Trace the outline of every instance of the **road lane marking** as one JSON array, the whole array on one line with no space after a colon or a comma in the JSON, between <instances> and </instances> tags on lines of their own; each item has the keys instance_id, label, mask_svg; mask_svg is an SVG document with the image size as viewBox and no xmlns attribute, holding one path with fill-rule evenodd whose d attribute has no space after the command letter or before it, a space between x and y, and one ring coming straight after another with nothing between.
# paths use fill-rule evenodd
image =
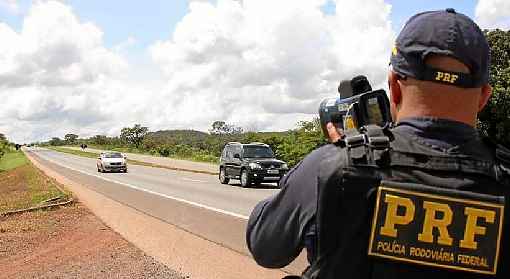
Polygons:
<instances>
[{"instance_id":1,"label":"road lane marking","mask_svg":"<svg viewBox=\"0 0 510 279\"><path fill-rule=\"evenodd\" d=\"M183 177L182 177L179 179L186 181L197 182L206 183L207 181L200 180L187 178Z\"/></svg>"},{"instance_id":2,"label":"road lane marking","mask_svg":"<svg viewBox=\"0 0 510 279\"><path fill-rule=\"evenodd\" d=\"M248 216L243 215L236 213L220 209L206 205L184 199L157 192L143 188L130 184L101 176L96 174L94 174L61 164L55 160L47 158L43 158L43 159L68 169L87 175L91 176L108 181L114 183L120 184L128 187L134 189L144 192L162 197L184 203L197 207L205 209L234 217L245 220L248 220Z\"/></svg>"}]
</instances>

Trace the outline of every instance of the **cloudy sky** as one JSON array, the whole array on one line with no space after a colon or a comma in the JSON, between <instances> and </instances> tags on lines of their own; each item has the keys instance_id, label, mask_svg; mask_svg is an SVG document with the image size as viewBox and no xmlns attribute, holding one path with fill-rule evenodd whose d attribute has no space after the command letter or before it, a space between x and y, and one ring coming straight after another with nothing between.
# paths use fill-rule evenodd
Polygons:
<instances>
[{"instance_id":1,"label":"cloudy sky","mask_svg":"<svg viewBox=\"0 0 510 279\"><path fill-rule=\"evenodd\" d=\"M72 133L87 137L98 134L117 135L122 127L140 123L152 129L193 129L206 131L214 120L223 120L243 127L247 130L269 131L293 129L297 121L314 117L320 100L335 95L338 81L359 74L366 74L374 85L383 86L390 48L395 37L407 18L419 11L453 7L473 18L484 28L510 28L510 1L506 0L412 0L194 0L155 0L145 1L123 0L0 0L0 131L16 142L32 142Z\"/></svg>"}]
</instances>

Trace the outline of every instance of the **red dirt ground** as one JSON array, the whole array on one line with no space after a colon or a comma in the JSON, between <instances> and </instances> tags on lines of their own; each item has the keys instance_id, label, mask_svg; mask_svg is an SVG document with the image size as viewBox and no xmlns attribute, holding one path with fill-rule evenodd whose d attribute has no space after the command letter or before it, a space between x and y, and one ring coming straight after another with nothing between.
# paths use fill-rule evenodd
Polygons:
<instances>
[{"instance_id":1,"label":"red dirt ground","mask_svg":"<svg viewBox=\"0 0 510 279\"><path fill-rule=\"evenodd\" d=\"M157 262L107 227L85 207L78 202L72 205L52 210L31 212L7 217L0 217L0 278L183 278L182 276Z\"/></svg>"}]
</instances>

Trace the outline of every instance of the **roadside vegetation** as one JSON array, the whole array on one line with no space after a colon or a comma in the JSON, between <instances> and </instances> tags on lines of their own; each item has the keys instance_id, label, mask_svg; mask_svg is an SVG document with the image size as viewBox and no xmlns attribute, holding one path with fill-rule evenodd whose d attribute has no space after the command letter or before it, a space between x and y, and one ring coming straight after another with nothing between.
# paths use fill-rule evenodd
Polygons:
<instances>
[{"instance_id":1,"label":"roadside vegetation","mask_svg":"<svg viewBox=\"0 0 510 279\"><path fill-rule=\"evenodd\" d=\"M488 135L495 141L504 145L510 149L510 31L495 30L485 33L491 49L491 64L489 82L493 88L493 92L488 104L479 116L479 128Z\"/></svg>"},{"instance_id":2,"label":"roadside vegetation","mask_svg":"<svg viewBox=\"0 0 510 279\"><path fill-rule=\"evenodd\" d=\"M0 159L4 156L6 152L10 150L11 147L5 136L5 135L0 133Z\"/></svg>"},{"instance_id":3,"label":"roadside vegetation","mask_svg":"<svg viewBox=\"0 0 510 279\"><path fill-rule=\"evenodd\" d=\"M84 157L91 158L97 158L98 156L98 154L96 153L78 150L70 149L57 146L51 146L48 148L56 151Z\"/></svg>"},{"instance_id":4,"label":"roadside vegetation","mask_svg":"<svg viewBox=\"0 0 510 279\"><path fill-rule=\"evenodd\" d=\"M216 121L212 123L208 133L190 130L169 130L149 132L149 127L145 127L138 124L121 129L119 136L111 137L99 135L80 140L76 134L67 134L63 139L55 138L43 144L53 146L86 144L90 147L125 152L146 154L190 160L217 163L224 145L228 142L235 141L244 143L253 142L263 142L269 145L275 151L277 158L284 160L293 166L312 150L327 143L322 133L318 119L310 121L299 122L294 129L282 132L245 132L242 128L223 121ZM492 52L492 58L490 82L493 88L493 96L487 106L480 114L478 121L478 127L481 132L494 140L510 148L510 31L493 30L486 33Z\"/></svg>"},{"instance_id":5,"label":"roadside vegetation","mask_svg":"<svg viewBox=\"0 0 510 279\"><path fill-rule=\"evenodd\" d=\"M190 130L172 130L149 132L149 128L138 125L122 129L119 137L110 137L103 135L98 135L85 139L81 139L67 135L64 140L55 138L44 144L55 150L93 158L97 157L97 154L85 151L71 150L59 147L65 145L78 147L85 143L88 147L129 153L136 153L196 161L217 163L221 154L223 147L226 143L234 141L241 142L263 142L271 146L275 153L277 158L287 161L291 166L296 163L312 150L326 143L326 140L322 134L318 119L310 121L299 122L296 129L283 132L244 132L242 128L222 121L214 121L208 133Z\"/></svg>"},{"instance_id":6,"label":"roadside vegetation","mask_svg":"<svg viewBox=\"0 0 510 279\"><path fill-rule=\"evenodd\" d=\"M68 200L69 194L60 191L55 182L43 174L29 162L22 151L16 151L9 148L0 159L0 214L6 212L30 208Z\"/></svg>"},{"instance_id":7,"label":"roadside vegetation","mask_svg":"<svg viewBox=\"0 0 510 279\"><path fill-rule=\"evenodd\" d=\"M7 171L27 164L28 162L27 158L25 157L23 153L19 151L15 151L10 148L4 150L4 155L0 159L0 172Z\"/></svg>"}]
</instances>

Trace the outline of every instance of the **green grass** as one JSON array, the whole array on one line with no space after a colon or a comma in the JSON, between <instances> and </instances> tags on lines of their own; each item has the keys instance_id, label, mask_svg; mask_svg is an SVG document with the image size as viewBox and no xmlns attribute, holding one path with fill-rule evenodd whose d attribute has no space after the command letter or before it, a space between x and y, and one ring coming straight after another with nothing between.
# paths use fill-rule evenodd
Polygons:
<instances>
[{"instance_id":1,"label":"green grass","mask_svg":"<svg viewBox=\"0 0 510 279\"><path fill-rule=\"evenodd\" d=\"M59 198L59 201L67 200L70 195L70 193L60 191L57 187L57 183L42 173L35 167L31 164L22 152L9 152L1 159L0 164L5 167L4 171L0 172L0 212L24 209L42 205L43 202L53 198Z\"/></svg>"},{"instance_id":2,"label":"green grass","mask_svg":"<svg viewBox=\"0 0 510 279\"><path fill-rule=\"evenodd\" d=\"M88 147L90 148L102 150L115 151L125 153L132 153L144 155L149 155L158 157L162 157L158 154L153 154L149 152L140 150L136 148L132 147L118 147L110 145L103 145L105 146L99 145L89 145ZM80 146L75 146L78 147Z\"/></svg>"},{"instance_id":3,"label":"green grass","mask_svg":"<svg viewBox=\"0 0 510 279\"><path fill-rule=\"evenodd\" d=\"M174 159L191 161L196 162L202 162L213 163L217 164L219 161L219 157L207 154L194 154L190 156L175 156L177 155L163 156L155 152L151 153L151 152L144 151L131 147L118 147L112 146L90 145L89 147L94 149L105 150L115 151L125 153L132 153L136 154L147 155L157 157L162 157Z\"/></svg>"},{"instance_id":4,"label":"green grass","mask_svg":"<svg viewBox=\"0 0 510 279\"><path fill-rule=\"evenodd\" d=\"M98 145L90 145L89 148L101 150L115 151L125 153L131 153L143 155L147 155L157 157L162 157L174 159L191 161L196 162L202 162L213 163L217 164L219 161L219 157L207 154L194 154L190 156L186 157L182 156L162 156L156 153L145 152L135 148L127 147L102 146ZM62 147L46 147L57 151L77 155L85 157L93 158L97 158L97 153L90 152L78 150L74 150ZM129 162L133 164L144 165L137 161L128 159L128 163ZM79 148L79 146L69 146L74 147Z\"/></svg>"},{"instance_id":5,"label":"green grass","mask_svg":"<svg viewBox=\"0 0 510 279\"><path fill-rule=\"evenodd\" d=\"M3 171L7 171L24 165L28 163L28 161L24 154L20 151L8 151L4 156L0 158L0 172Z\"/></svg>"},{"instance_id":6,"label":"green grass","mask_svg":"<svg viewBox=\"0 0 510 279\"><path fill-rule=\"evenodd\" d=\"M99 154L91 152L83 151L79 150L75 150L61 147L48 147L48 149L54 150L60 152L76 155L89 158L98 158Z\"/></svg>"}]
</instances>

